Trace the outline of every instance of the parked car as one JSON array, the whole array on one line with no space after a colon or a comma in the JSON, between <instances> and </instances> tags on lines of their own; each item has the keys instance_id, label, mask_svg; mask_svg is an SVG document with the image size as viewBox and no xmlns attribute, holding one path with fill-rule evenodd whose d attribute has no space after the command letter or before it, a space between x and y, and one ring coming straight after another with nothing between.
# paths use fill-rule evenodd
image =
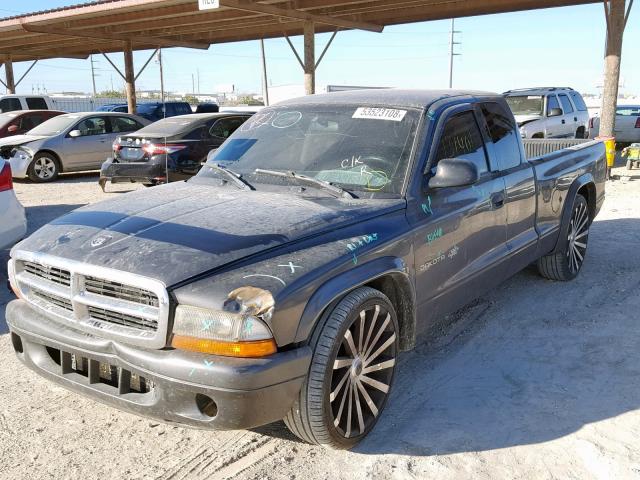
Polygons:
<instances>
[{"instance_id":1,"label":"parked car","mask_svg":"<svg viewBox=\"0 0 640 480\"><path fill-rule=\"evenodd\" d=\"M640 105L618 105L616 109L615 125L614 130L614 135L617 144L628 144L636 142L640 142ZM599 135L600 119L599 115L590 119L589 124L589 138L594 138Z\"/></svg>"},{"instance_id":2,"label":"parked car","mask_svg":"<svg viewBox=\"0 0 640 480\"><path fill-rule=\"evenodd\" d=\"M64 114L65 112L50 110L19 110L0 114L0 138L24 134L47 120L56 116Z\"/></svg>"},{"instance_id":3,"label":"parked car","mask_svg":"<svg viewBox=\"0 0 640 480\"><path fill-rule=\"evenodd\" d=\"M511 90L504 92L507 102L513 113L517 122L522 138L585 138L588 130L589 116L586 105L581 95L571 88L550 87L546 88L536 88Z\"/></svg>"},{"instance_id":4,"label":"parked car","mask_svg":"<svg viewBox=\"0 0 640 480\"><path fill-rule=\"evenodd\" d=\"M0 157L0 250L4 249L11 246L26 236L27 224L25 210L18 200L13 189L12 177L10 163Z\"/></svg>"},{"instance_id":5,"label":"parked car","mask_svg":"<svg viewBox=\"0 0 640 480\"><path fill-rule=\"evenodd\" d=\"M418 334L439 323L438 319L488 291L534 261L543 277L570 281L581 272L587 249L589 226L603 203L606 168L604 144L594 141L568 140L574 147L527 161L514 119L502 95L477 92L394 90L362 90L310 96L265 108L238 128L195 177L81 208L48 224L12 249L9 271L11 285L20 297L7 305L6 317L16 355L29 368L70 389L122 409L166 421L210 429L250 428L282 419L304 441L344 448L355 445L373 428L389 397L400 351L413 349Z\"/></svg>"},{"instance_id":6,"label":"parked car","mask_svg":"<svg viewBox=\"0 0 640 480\"><path fill-rule=\"evenodd\" d=\"M204 113L179 116L160 120L134 133L117 137L113 145L113 157L107 159L102 166L99 183L103 190L107 181L114 183L125 182L140 182L148 186L186 179L196 174L210 151L218 147L239 127L251 116L247 114L208 114Z\"/></svg>"},{"instance_id":7,"label":"parked car","mask_svg":"<svg viewBox=\"0 0 640 480\"><path fill-rule=\"evenodd\" d=\"M128 113L128 105L126 104L119 103L115 103L113 104L106 104L101 106L96 109L96 111L109 112L113 112Z\"/></svg>"},{"instance_id":8,"label":"parked car","mask_svg":"<svg viewBox=\"0 0 640 480\"><path fill-rule=\"evenodd\" d=\"M55 109L53 100L49 96L35 95L21 95L9 94L0 96L0 112L4 113L19 110L50 110Z\"/></svg>"},{"instance_id":9,"label":"parked car","mask_svg":"<svg viewBox=\"0 0 640 480\"><path fill-rule=\"evenodd\" d=\"M120 113L102 112L83 113L60 115L44 122L24 135L18 135L0 141L0 156L10 160L14 178L28 178L36 182L46 182L55 180L60 172L65 172L98 169L111 150L112 143L120 134L138 130L150 122L138 116Z\"/></svg>"},{"instance_id":10,"label":"parked car","mask_svg":"<svg viewBox=\"0 0 640 480\"><path fill-rule=\"evenodd\" d=\"M214 103L202 103L198 105L197 106L195 112L196 113L215 113L219 112L219 105L218 105Z\"/></svg>"},{"instance_id":11,"label":"parked car","mask_svg":"<svg viewBox=\"0 0 640 480\"><path fill-rule=\"evenodd\" d=\"M152 102L150 103L144 103L137 105L137 114L142 117L147 119L153 122L164 118L194 113L188 102L165 102L164 104L161 102Z\"/></svg>"}]
</instances>

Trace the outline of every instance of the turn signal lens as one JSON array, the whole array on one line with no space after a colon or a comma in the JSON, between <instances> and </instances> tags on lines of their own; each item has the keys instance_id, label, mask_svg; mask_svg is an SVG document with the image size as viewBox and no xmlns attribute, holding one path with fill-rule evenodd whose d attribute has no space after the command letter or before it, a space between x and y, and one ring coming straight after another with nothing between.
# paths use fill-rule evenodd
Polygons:
<instances>
[{"instance_id":1,"label":"turn signal lens","mask_svg":"<svg viewBox=\"0 0 640 480\"><path fill-rule=\"evenodd\" d=\"M272 338L263 340L242 342L227 342L198 338L176 335L173 336L172 347L184 350L224 356L251 358L261 357L273 354L277 351L275 342Z\"/></svg>"}]
</instances>

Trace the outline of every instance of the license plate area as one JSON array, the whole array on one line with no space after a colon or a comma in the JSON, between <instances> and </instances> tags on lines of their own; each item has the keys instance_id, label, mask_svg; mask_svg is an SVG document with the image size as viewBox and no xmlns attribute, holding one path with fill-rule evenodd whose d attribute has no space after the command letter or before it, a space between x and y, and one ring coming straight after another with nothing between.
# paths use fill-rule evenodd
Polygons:
<instances>
[{"instance_id":1,"label":"license plate area","mask_svg":"<svg viewBox=\"0 0 640 480\"><path fill-rule=\"evenodd\" d=\"M134 161L140 160L144 156L144 152L141 148L131 147L123 147L120 152L120 157L125 160Z\"/></svg>"}]
</instances>

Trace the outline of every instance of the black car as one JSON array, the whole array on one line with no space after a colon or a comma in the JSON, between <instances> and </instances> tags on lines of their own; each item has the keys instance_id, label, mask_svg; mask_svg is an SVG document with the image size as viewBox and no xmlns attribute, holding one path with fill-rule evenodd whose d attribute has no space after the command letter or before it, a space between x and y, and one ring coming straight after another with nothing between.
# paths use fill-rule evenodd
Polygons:
<instances>
[{"instance_id":1,"label":"black car","mask_svg":"<svg viewBox=\"0 0 640 480\"><path fill-rule=\"evenodd\" d=\"M102 166L99 184L103 189L107 181L114 183L123 182L140 182L146 185L152 185L186 179L196 174L210 151L220 146L226 139L232 133L249 118L251 114L227 113L215 114L192 114L160 120L136 132L118 137L113 145L113 158L109 158Z\"/></svg>"},{"instance_id":2,"label":"black car","mask_svg":"<svg viewBox=\"0 0 640 480\"><path fill-rule=\"evenodd\" d=\"M129 113L128 112L128 105L126 104L118 103L115 103L111 104L106 104L101 106L96 109L96 111L109 112Z\"/></svg>"},{"instance_id":3,"label":"black car","mask_svg":"<svg viewBox=\"0 0 640 480\"><path fill-rule=\"evenodd\" d=\"M149 103L142 103L137 106L137 114L142 117L154 122L165 118L194 113L188 102L151 102Z\"/></svg>"},{"instance_id":4,"label":"black car","mask_svg":"<svg viewBox=\"0 0 640 480\"><path fill-rule=\"evenodd\" d=\"M214 103L202 103L198 105L197 105L195 113L215 113L219 112L219 105Z\"/></svg>"}]
</instances>

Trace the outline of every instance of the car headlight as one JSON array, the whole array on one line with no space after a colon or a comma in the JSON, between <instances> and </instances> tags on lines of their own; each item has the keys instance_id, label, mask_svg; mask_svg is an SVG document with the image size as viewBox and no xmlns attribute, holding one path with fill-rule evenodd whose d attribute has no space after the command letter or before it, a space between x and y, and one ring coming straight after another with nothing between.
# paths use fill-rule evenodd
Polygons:
<instances>
[{"instance_id":1,"label":"car headlight","mask_svg":"<svg viewBox=\"0 0 640 480\"><path fill-rule=\"evenodd\" d=\"M222 311L192 306L182 305L177 306L174 319L172 346L180 349L224 356L245 357L262 357L276 352L276 345L271 332L264 320L270 318L274 304L271 292L253 287L242 287L230 293Z\"/></svg>"},{"instance_id":2,"label":"car headlight","mask_svg":"<svg viewBox=\"0 0 640 480\"><path fill-rule=\"evenodd\" d=\"M29 160L33 157L34 153L31 149L24 147L19 147L12 152L14 157L20 160Z\"/></svg>"}]
</instances>

